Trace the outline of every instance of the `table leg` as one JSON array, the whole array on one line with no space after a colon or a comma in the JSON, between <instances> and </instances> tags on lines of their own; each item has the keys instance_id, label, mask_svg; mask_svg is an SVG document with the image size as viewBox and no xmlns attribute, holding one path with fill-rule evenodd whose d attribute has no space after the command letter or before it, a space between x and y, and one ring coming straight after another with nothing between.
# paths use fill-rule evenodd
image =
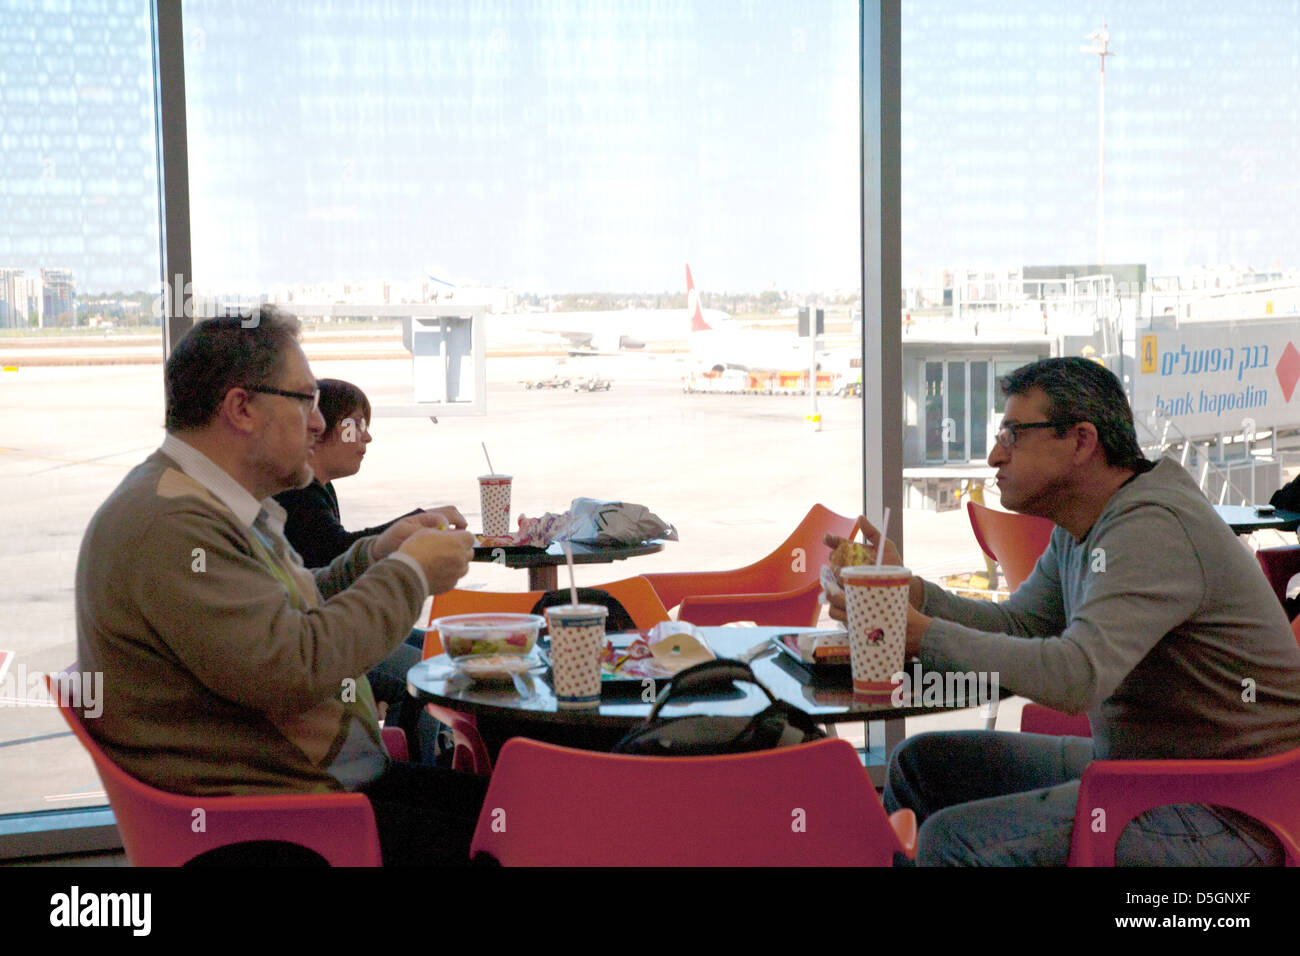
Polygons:
<instances>
[{"instance_id":1,"label":"table leg","mask_svg":"<svg viewBox=\"0 0 1300 956\"><path fill-rule=\"evenodd\" d=\"M895 719L868 721L864 722L864 756L865 767L874 786L878 789L883 789L886 779L889 759L895 748L906 738L905 719ZM878 750L883 756L882 762L873 751Z\"/></svg>"},{"instance_id":2,"label":"table leg","mask_svg":"<svg viewBox=\"0 0 1300 956\"><path fill-rule=\"evenodd\" d=\"M533 591L549 591L556 590L558 586L558 567L553 566L536 566L528 568L528 590Z\"/></svg>"}]
</instances>

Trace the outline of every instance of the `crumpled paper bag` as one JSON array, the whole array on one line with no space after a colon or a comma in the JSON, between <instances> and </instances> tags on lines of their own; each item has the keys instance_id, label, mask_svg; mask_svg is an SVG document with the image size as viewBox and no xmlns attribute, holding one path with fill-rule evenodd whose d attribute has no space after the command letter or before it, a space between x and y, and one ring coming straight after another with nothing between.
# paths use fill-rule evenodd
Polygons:
<instances>
[{"instance_id":1,"label":"crumpled paper bag","mask_svg":"<svg viewBox=\"0 0 1300 956\"><path fill-rule=\"evenodd\" d=\"M567 535L570 540L578 543L599 545L616 544L632 545L654 539L679 540L675 528L652 513L642 504L576 498L572 502L570 512L572 519Z\"/></svg>"}]
</instances>

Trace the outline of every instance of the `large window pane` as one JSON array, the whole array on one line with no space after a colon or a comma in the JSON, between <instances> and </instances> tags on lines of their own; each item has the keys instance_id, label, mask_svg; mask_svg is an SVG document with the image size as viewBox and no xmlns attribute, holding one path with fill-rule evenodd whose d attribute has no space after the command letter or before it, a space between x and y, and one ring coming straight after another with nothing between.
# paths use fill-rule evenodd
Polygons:
<instances>
[{"instance_id":1,"label":"large window pane","mask_svg":"<svg viewBox=\"0 0 1300 956\"><path fill-rule=\"evenodd\" d=\"M1068 2L904 0L902 37L902 236L906 409L921 395L915 363L947 368L941 397L925 377L926 422L925 450L907 461L929 509L951 508L967 481L978 487L988 446L980 429L989 414L979 375L1001 376L1025 362L1050 355L1086 356L1102 362L1126 382L1147 454L1180 457L1213 500L1262 501L1300 466L1300 408L1290 388L1300 296L1300 198L1289 144L1300 142L1300 75L1292 68L1300 27L1295 3L1257 0L1230 8L1205 0L1118 2L1101 11ZM908 555L914 566L925 560L945 574L982 566L965 515L955 510L912 522L926 537ZM945 487L935 486L931 406L970 411L969 456L947 455ZM1107 29L1104 82L1094 37ZM968 399L952 372L964 363L970 368ZM999 419L1005 406L994 384L991 415Z\"/></svg>"},{"instance_id":2,"label":"large window pane","mask_svg":"<svg viewBox=\"0 0 1300 956\"><path fill-rule=\"evenodd\" d=\"M487 415L428 420L377 416L363 471L337 484L345 523L358 528L434 502L455 502L479 529L477 475L485 471L484 441L498 470L514 474L513 513L563 512L577 495L640 502L677 526L682 540L655 557L578 571L587 584L647 571L718 568L746 564L780 543L815 501L854 514L860 500L860 404L826 393L819 398L820 432L810 428L809 354L795 334L799 307L826 311L819 380L826 390L849 390L860 374L858 48L856 3L805 3L766 8L684 1L646 6L575 3L301 4L291 12L258 4L186 3L186 80L196 289L207 305L269 297L307 317L306 348L316 374L354 380L380 405L407 401L418 380L394 313L404 304L476 304L487 310ZM476 564L468 583L522 590L524 573ZM693 331L684 264L690 264L710 329ZM347 303L351 318L319 318L321 303ZM575 392L576 383L611 382L609 391Z\"/></svg>"},{"instance_id":3,"label":"large window pane","mask_svg":"<svg viewBox=\"0 0 1300 956\"><path fill-rule=\"evenodd\" d=\"M125 474L161 437L160 333L155 302L160 273L150 5L142 0L112 0L96 4L0 3L0 58L4 72L0 129L0 366L0 409L5 425L0 455L0 606L0 814L85 807L105 802L91 763L45 696L42 675L72 665L76 652L72 591L80 539L93 512Z\"/></svg>"}]
</instances>

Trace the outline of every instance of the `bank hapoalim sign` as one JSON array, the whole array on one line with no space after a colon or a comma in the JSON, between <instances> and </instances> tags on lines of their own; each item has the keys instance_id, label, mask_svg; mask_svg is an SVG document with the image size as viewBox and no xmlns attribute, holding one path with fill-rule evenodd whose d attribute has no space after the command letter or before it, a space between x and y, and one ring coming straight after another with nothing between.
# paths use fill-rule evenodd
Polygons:
<instances>
[{"instance_id":1,"label":"bank hapoalim sign","mask_svg":"<svg viewBox=\"0 0 1300 956\"><path fill-rule=\"evenodd\" d=\"M1177 330L1139 334L1137 372L1134 389L1134 416L1150 424L1153 419L1170 421L1182 436L1197 439L1233 432L1253 433L1264 428L1300 425L1300 398L1295 395L1300 377L1300 321L1293 319L1282 322L1263 321L1188 327Z\"/></svg>"}]
</instances>

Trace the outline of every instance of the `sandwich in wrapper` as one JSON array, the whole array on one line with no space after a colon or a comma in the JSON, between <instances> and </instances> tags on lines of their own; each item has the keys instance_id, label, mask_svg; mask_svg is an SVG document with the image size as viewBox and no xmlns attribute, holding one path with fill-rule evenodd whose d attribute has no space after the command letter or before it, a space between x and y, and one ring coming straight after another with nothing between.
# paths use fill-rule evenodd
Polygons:
<instances>
[{"instance_id":1,"label":"sandwich in wrapper","mask_svg":"<svg viewBox=\"0 0 1300 956\"><path fill-rule=\"evenodd\" d=\"M808 663L845 664L849 663L849 639L846 631L839 631L798 635L798 647L801 658ZM820 581L824 593L821 600L826 601L826 595L843 595L843 588L835 578L843 568L870 564L874 562L874 556L867 546L851 540L844 540L832 551L827 565L821 566Z\"/></svg>"}]
</instances>

